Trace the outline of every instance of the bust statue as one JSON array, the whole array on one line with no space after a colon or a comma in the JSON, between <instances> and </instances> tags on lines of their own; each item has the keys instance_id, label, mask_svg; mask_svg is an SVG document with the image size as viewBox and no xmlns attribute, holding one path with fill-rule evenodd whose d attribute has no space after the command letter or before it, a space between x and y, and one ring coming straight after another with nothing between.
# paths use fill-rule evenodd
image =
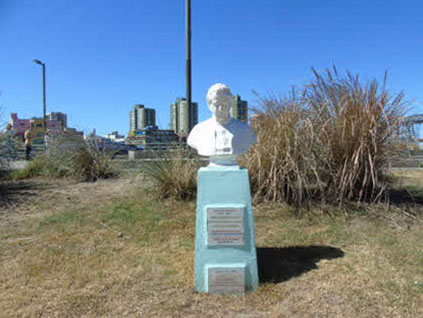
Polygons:
<instances>
[{"instance_id":1,"label":"bust statue","mask_svg":"<svg viewBox=\"0 0 423 318\"><path fill-rule=\"evenodd\" d=\"M197 150L199 155L210 157L210 166L224 166L237 165L236 157L247 151L251 144L256 143L256 137L249 125L230 117L230 110L232 102L230 89L225 84L214 84L208 91L206 99L209 108L212 112L212 117L194 126L188 137L187 142L189 146Z\"/></svg>"}]
</instances>

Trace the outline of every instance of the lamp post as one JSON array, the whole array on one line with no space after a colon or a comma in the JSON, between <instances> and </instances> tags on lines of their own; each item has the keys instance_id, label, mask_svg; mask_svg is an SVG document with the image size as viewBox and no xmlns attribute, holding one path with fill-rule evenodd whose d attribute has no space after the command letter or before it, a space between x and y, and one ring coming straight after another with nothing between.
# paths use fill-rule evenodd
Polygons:
<instances>
[{"instance_id":1,"label":"lamp post","mask_svg":"<svg viewBox=\"0 0 423 318\"><path fill-rule=\"evenodd\" d=\"M37 59L32 60L37 64L41 65L42 66L43 76L43 114L44 130L45 135L46 133L47 128L46 125L46 76L45 67L45 63L44 63Z\"/></svg>"}]
</instances>

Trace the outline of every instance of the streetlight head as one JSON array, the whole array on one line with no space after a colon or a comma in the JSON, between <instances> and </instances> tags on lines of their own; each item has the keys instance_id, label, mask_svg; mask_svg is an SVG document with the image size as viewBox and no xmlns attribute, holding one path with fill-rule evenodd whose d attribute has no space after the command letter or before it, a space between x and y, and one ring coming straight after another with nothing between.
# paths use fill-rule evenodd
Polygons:
<instances>
[{"instance_id":1,"label":"streetlight head","mask_svg":"<svg viewBox=\"0 0 423 318\"><path fill-rule=\"evenodd\" d=\"M38 64L41 65L45 64L43 63L39 60L38 59L34 59L33 61Z\"/></svg>"}]
</instances>

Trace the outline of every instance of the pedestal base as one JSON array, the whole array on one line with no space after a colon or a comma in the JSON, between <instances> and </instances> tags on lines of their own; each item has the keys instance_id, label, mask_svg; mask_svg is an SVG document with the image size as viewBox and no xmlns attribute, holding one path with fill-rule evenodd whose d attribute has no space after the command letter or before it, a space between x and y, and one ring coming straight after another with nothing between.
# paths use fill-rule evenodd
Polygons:
<instances>
[{"instance_id":1,"label":"pedestal base","mask_svg":"<svg viewBox=\"0 0 423 318\"><path fill-rule=\"evenodd\" d=\"M237 166L223 167L210 167L204 168L199 168L198 175L195 259L195 290L199 292L220 293L232 293L252 291L256 290L258 286L258 275L253 216L249 183L247 170Z\"/></svg>"}]
</instances>

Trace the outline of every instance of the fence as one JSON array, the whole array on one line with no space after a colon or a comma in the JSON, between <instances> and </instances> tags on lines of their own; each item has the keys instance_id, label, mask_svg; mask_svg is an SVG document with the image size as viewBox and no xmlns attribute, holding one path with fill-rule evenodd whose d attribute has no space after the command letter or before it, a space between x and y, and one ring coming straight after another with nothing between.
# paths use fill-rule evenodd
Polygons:
<instances>
[{"instance_id":1,"label":"fence","mask_svg":"<svg viewBox=\"0 0 423 318\"><path fill-rule=\"evenodd\" d=\"M1 145L0 152L0 156L2 159L9 160L26 160L26 156L25 147L24 143L13 141L15 142L7 143L2 143ZM43 144L33 144L31 150L30 157L33 158L39 155L44 153L45 149Z\"/></svg>"}]
</instances>

